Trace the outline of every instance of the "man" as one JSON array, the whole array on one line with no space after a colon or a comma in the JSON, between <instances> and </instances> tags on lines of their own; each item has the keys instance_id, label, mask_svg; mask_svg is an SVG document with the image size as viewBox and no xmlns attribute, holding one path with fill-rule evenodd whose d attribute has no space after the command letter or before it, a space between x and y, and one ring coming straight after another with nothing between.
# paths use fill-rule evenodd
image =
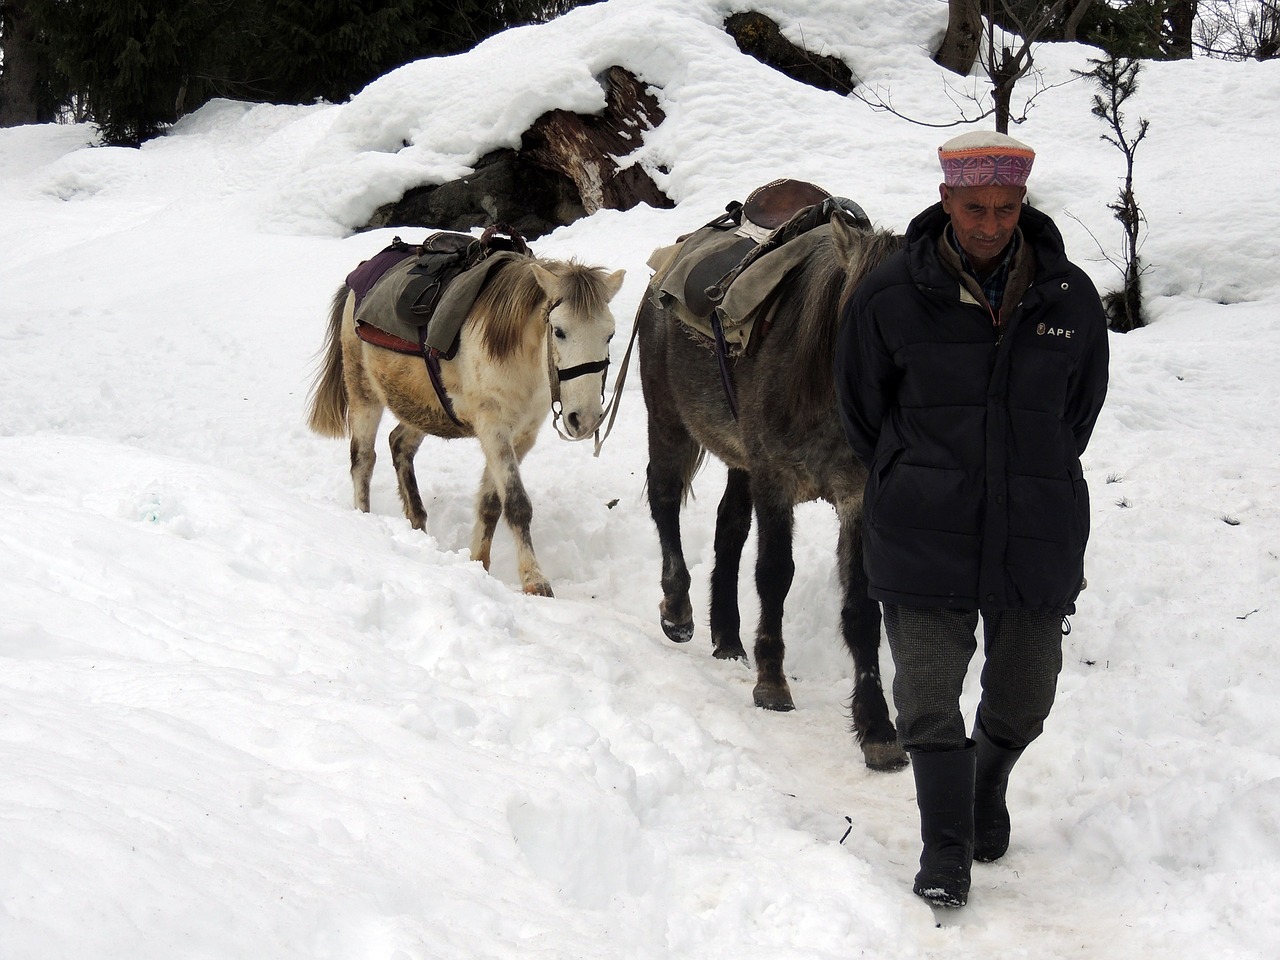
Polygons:
<instances>
[{"instance_id":1,"label":"man","mask_svg":"<svg viewBox=\"0 0 1280 960\"><path fill-rule=\"evenodd\" d=\"M840 414L850 446L869 472L864 501L864 556L872 597L881 601L896 672L893 688L899 737L912 759L924 845L913 891L936 906L963 906L968 899L971 860L996 861L1007 849L1011 824L1005 800L1008 775L1025 747L1040 734L1054 698L1062 658L1060 625L1083 585L1083 561L1089 526L1088 496L1080 461L1107 392L1107 328L1099 297L1086 275L1066 258L1061 235L1049 217L1023 202L1035 153L1027 145L1003 134L976 132L951 139L938 150L942 169L941 200L911 221L902 250L869 276L845 308L836 361ZM970 738L958 704L982 617L985 659L981 696Z\"/></svg>"}]
</instances>

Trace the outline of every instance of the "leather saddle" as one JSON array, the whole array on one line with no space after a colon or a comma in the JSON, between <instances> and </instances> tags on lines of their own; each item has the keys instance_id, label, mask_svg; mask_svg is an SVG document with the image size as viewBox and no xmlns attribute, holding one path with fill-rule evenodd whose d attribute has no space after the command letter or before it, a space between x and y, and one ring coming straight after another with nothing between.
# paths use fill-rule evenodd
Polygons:
<instances>
[{"instance_id":1,"label":"leather saddle","mask_svg":"<svg viewBox=\"0 0 1280 960\"><path fill-rule=\"evenodd\" d=\"M787 178L777 179L754 190L742 204L742 220L763 229L768 232L780 227L801 210L829 199L831 195L825 190L811 183Z\"/></svg>"},{"instance_id":2,"label":"leather saddle","mask_svg":"<svg viewBox=\"0 0 1280 960\"><path fill-rule=\"evenodd\" d=\"M357 333L363 340L403 352L433 352L450 360L456 353L462 323L489 276L513 257L530 256L528 245L521 235L500 224L488 227L479 238L460 233L440 232L430 235L416 248L396 237L391 245L347 275L347 286L356 293Z\"/></svg>"},{"instance_id":3,"label":"leather saddle","mask_svg":"<svg viewBox=\"0 0 1280 960\"><path fill-rule=\"evenodd\" d=\"M709 297L707 291L714 288L744 260L756 246L800 211L829 198L830 194L813 183L781 177L753 190L744 202L732 202L726 208L726 213L705 226L717 232L704 238L705 242L687 245L684 256L693 258L683 282L683 304L697 317L708 317L718 302Z\"/></svg>"}]
</instances>

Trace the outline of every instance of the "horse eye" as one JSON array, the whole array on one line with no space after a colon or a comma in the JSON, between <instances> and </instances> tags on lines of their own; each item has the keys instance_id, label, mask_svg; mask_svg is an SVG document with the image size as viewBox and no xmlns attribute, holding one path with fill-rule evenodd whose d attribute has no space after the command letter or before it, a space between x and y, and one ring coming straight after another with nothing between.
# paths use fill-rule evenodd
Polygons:
<instances>
[{"instance_id":1,"label":"horse eye","mask_svg":"<svg viewBox=\"0 0 1280 960\"><path fill-rule=\"evenodd\" d=\"M610 342L614 339L614 334L610 333L607 338L605 342Z\"/></svg>"},{"instance_id":2,"label":"horse eye","mask_svg":"<svg viewBox=\"0 0 1280 960\"><path fill-rule=\"evenodd\" d=\"M566 335L563 330L563 329L559 327L554 327L554 334L556 338L561 340L566 339Z\"/></svg>"}]
</instances>

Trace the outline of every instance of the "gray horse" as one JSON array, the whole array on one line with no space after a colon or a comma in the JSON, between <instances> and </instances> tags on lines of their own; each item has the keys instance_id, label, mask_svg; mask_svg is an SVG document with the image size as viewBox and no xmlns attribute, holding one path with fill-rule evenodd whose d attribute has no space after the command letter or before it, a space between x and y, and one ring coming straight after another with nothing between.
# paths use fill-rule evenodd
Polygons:
<instances>
[{"instance_id":1,"label":"gray horse","mask_svg":"<svg viewBox=\"0 0 1280 960\"><path fill-rule=\"evenodd\" d=\"M692 337L675 313L679 305L659 303L651 287L637 315L642 384L648 413L648 499L663 553L661 619L665 634L675 642L689 641L694 631L688 572L681 546L680 511L693 477L708 451L728 466L727 488L718 507L711 591L710 627L715 658L745 660L737 597L739 566L754 507L758 525L758 557L754 573L761 608L754 649L757 672L754 701L761 708L784 711L795 707L784 673L783 609L794 574L792 547L794 505L821 498L834 506L839 520L838 561L843 593L841 632L854 661L853 726L868 768L894 770L907 763L888 714L879 671L880 611L869 598L861 556L861 504L866 475L845 443L836 411L832 360L841 307L863 276L901 246L900 235L858 228L837 215L816 230L827 232L778 290L776 311L768 334L750 352L729 361L727 389L715 354ZM736 395L736 420L728 393Z\"/></svg>"}]
</instances>

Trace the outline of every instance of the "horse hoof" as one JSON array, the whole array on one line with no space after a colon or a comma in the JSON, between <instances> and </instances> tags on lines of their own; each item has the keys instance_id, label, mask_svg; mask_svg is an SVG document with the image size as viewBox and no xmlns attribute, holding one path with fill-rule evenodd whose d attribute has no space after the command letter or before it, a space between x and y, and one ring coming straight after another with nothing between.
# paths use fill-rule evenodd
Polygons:
<instances>
[{"instance_id":1,"label":"horse hoof","mask_svg":"<svg viewBox=\"0 0 1280 960\"><path fill-rule=\"evenodd\" d=\"M553 598L554 594L549 583L543 580L542 582L525 585L522 591L528 595L539 596Z\"/></svg>"},{"instance_id":2,"label":"horse hoof","mask_svg":"<svg viewBox=\"0 0 1280 960\"><path fill-rule=\"evenodd\" d=\"M861 746L866 766L872 770L883 772L890 772L904 769L908 764L908 757L896 741L884 742L863 742Z\"/></svg>"},{"instance_id":3,"label":"horse hoof","mask_svg":"<svg viewBox=\"0 0 1280 960\"><path fill-rule=\"evenodd\" d=\"M747 658L746 652L740 642L735 643L727 642L725 643L716 645L713 650L713 658L721 660L735 660L746 662Z\"/></svg>"},{"instance_id":4,"label":"horse hoof","mask_svg":"<svg viewBox=\"0 0 1280 960\"><path fill-rule=\"evenodd\" d=\"M678 624L663 618L661 621L662 628L666 636L672 641L678 643L686 643L692 638L694 631L694 626L693 622L682 623Z\"/></svg>"},{"instance_id":5,"label":"horse hoof","mask_svg":"<svg viewBox=\"0 0 1280 960\"><path fill-rule=\"evenodd\" d=\"M788 688L784 685L780 686L758 683L753 692L754 702L757 707L778 712L787 712L795 709L794 702Z\"/></svg>"}]
</instances>

